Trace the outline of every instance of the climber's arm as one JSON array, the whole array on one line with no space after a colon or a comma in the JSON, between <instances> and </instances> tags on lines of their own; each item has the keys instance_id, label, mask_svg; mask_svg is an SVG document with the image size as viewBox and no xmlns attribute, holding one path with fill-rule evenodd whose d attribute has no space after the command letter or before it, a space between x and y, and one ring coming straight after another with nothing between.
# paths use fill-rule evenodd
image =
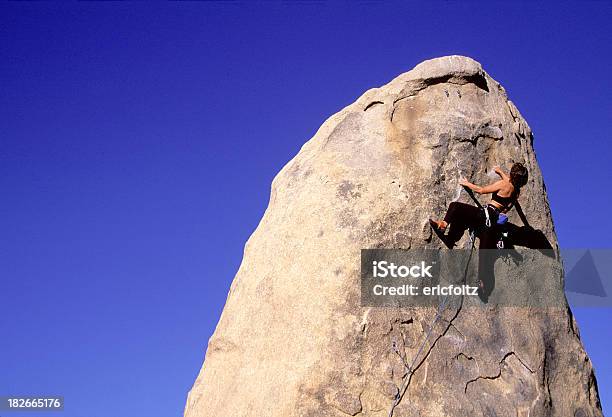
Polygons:
<instances>
[{"instance_id":1,"label":"climber's arm","mask_svg":"<svg viewBox=\"0 0 612 417\"><path fill-rule=\"evenodd\" d=\"M486 194L495 192L500 190L505 181L501 180L483 187L474 184L464 179L459 182L463 186L467 187L476 193L481 194Z\"/></svg>"}]
</instances>

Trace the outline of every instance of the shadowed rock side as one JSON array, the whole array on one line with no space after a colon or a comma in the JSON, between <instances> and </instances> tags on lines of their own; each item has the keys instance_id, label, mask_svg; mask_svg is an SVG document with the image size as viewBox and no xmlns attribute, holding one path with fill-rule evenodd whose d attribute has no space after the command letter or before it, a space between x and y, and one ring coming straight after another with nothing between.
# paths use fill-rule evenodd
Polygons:
<instances>
[{"instance_id":1,"label":"shadowed rock side","mask_svg":"<svg viewBox=\"0 0 612 417\"><path fill-rule=\"evenodd\" d=\"M523 162L530 171L529 183L524 187L520 201L530 223L557 249L557 241L541 174L534 155L531 130L502 87L469 57L451 56L426 61L379 88L369 89L355 102L329 118L273 180L269 207L245 247L243 261L231 286L225 308L207 350L204 365L188 397L185 417L251 416L266 417L388 416L395 399L402 396L393 412L393 416L532 416L587 417L602 416L592 365L581 344L573 316L565 303L559 308L449 306L437 322L410 375L404 364L414 357L435 314L434 308L393 309L360 307L360 248L439 248L443 244L433 237L427 222L431 214L441 215L452 200L470 201L456 183L462 175L484 184L492 181L492 166L509 167L513 161ZM562 270L546 279L563 281ZM514 210L509 220L521 225Z\"/></svg>"}]
</instances>

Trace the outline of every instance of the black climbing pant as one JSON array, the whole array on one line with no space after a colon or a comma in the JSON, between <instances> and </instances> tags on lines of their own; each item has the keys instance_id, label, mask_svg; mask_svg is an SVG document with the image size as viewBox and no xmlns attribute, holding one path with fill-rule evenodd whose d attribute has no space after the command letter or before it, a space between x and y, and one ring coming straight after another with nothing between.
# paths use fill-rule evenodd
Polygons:
<instances>
[{"instance_id":1,"label":"black climbing pant","mask_svg":"<svg viewBox=\"0 0 612 417\"><path fill-rule=\"evenodd\" d=\"M475 231L479 239L479 264L478 273L479 279L483 282L485 292L489 292L494 284L494 264L497 257L496 251L498 242L500 238L500 231L497 223L499 212L495 209L489 206L488 210L491 227L486 226L486 215L483 208L459 202L451 202L444 219L450 226L447 237L452 246L460 240L466 230L471 229ZM480 251L483 249L488 249L485 251Z\"/></svg>"},{"instance_id":2,"label":"black climbing pant","mask_svg":"<svg viewBox=\"0 0 612 417\"><path fill-rule=\"evenodd\" d=\"M480 239L480 249L492 249L496 248L499 234L496 225L499 213L494 209L490 207L488 209L491 227L486 227L486 216L483 208L459 202L452 202L449 207L445 216L444 221L451 225L448 234L448 240L454 244L460 240L466 230L469 229L475 230Z\"/></svg>"}]
</instances>

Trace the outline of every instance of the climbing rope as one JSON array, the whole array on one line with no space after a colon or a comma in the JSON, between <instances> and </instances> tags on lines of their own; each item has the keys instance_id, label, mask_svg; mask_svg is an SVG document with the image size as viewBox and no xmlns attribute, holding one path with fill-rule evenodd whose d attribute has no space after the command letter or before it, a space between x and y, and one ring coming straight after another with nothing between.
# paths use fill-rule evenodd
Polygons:
<instances>
[{"instance_id":1,"label":"climbing rope","mask_svg":"<svg viewBox=\"0 0 612 417\"><path fill-rule=\"evenodd\" d=\"M401 401L410 382L412 376L415 370L415 365L429 339L434 328L446 307L449 296L447 293L439 304L435 315L424 338L410 364L403 359L404 365L408 371L404 378L402 385L396 394L392 405L388 413L388 417L393 417L394 410ZM468 234L469 238L470 254L468 258L462 282L466 281L468 269L473 254L473 250L475 246L475 229L470 229ZM491 220L486 206L483 207L473 194L467 187L463 187L478 206L484 210L486 218L485 223L487 227L491 227ZM458 159L455 157L455 164L459 175L461 175L461 170L458 163ZM401 357L395 341L393 341L393 350ZM500 240L501 244L498 241L498 248L503 249L503 241Z\"/></svg>"},{"instance_id":2,"label":"climbing rope","mask_svg":"<svg viewBox=\"0 0 612 417\"><path fill-rule=\"evenodd\" d=\"M409 384L411 377L414 372L414 368L417 361L424 348L427 343L432 332L435 326L442 315L450 294L446 294L438 306L436 314L426 334L415 355L409 365L404 360L404 365L407 369L408 373L405 375L404 380L394 399L394 401L388 414L388 417L393 417L393 412L402 399L405 392ZM463 281L464 283L466 281L468 268L470 263L475 245L475 230L469 230L470 250L470 255L467 262L464 274ZM393 345L395 351L399 353L394 340Z\"/></svg>"}]
</instances>

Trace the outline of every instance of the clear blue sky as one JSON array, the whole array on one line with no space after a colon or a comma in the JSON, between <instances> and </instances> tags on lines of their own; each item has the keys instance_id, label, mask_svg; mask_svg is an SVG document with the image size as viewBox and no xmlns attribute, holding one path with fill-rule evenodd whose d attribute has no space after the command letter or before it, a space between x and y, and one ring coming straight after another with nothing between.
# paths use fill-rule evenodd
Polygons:
<instances>
[{"instance_id":1,"label":"clear blue sky","mask_svg":"<svg viewBox=\"0 0 612 417\"><path fill-rule=\"evenodd\" d=\"M0 233L0 395L57 393L67 397L65 417L162 417L182 415L185 398L201 366L207 341L215 327L231 281L239 265L244 244L266 209L271 179L330 115L352 102L368 88L382 85L426 58L459 53L476 59L505 87L535 132L535 147L545 178L560 241L563 247L609 247L612 224L600 209L612 206L609 188L611 151L611 2L527 2L511 4L449 1L437 3L301 2L151 4L147 3L1 3L0 8ZM575 311L586 346L596 369L604 410L612 411L612 363L609 354L611 311L603 309L582 309Z\"/></svg>"}]
</instances>

